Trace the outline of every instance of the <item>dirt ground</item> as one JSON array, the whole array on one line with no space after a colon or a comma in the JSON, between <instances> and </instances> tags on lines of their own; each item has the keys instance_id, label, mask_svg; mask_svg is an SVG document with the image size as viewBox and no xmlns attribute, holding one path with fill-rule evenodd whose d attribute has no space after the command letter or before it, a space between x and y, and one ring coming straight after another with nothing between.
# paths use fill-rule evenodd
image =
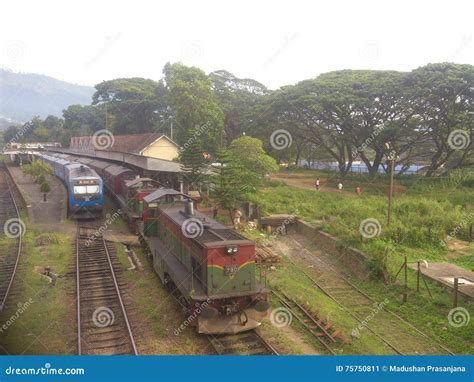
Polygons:
<instances>
[{"instance_id":1,"label":"dirt ground","mask_svg":"<svg viewBox=\"0 0 474 382\"><path fill-rule=\"evenodd\" d=\"M314 190L316 193L315 182L317 177L304 173L288 173L283 172L271 175L270 179L281 181L290 186L298 188ZM336 172L333 177L320 177L320 188L318 192L324 192L339 193L356 198L355 187L352 187L355 182L352 180L346 182L342 179L341 182L343 184L343 188L340 192L337 187L339 180ZM357 184L361 186L363 195L365 190L375 188L379 191L386 192L387 185L373 183L368 179ZM403 186L395 184L394 187L394 192L401 193L406 189ZM351 186L347 185L348 182Z\"/></svg>"}]
</instances>

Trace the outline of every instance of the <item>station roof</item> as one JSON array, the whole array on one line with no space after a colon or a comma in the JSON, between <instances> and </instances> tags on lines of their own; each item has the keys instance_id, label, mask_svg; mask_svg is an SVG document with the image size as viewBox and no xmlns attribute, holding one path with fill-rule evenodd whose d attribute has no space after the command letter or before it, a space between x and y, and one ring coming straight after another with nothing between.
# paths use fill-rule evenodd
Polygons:
<instances>
[{"instance_id":1,"label":"station roof","mask_svg":"<svg viewBox=\"0 0 474 382\"><path fill-rule=\"evenodd\" d=\"M125 172L132 172L134 171L130 169L119 165L115 165L113 164L106 168L106 172L114 176L116 176Z\"/></svg>"},{"instance_id":2,"label":"station roof","mask_svg":"<svg viewBox=\"0 0 474 382\"><path fill-rule=\"evenodd\" d=\"M81 161L87 158L101 160L120 162L129 164L145 170L156 172L161 172L178 173L182 172L182 167L180 163L163 159L154 158L131 153L127 153L111 151L77 151L69 149L49 149L49 151L58 152L80 157Z\"/></svg>"},{"instance_id":3,"label":"station roof","mask_svg":"<svg viewBox=\"0 0 474 382\"><path fill-rule=\"evenodd\" d=\"M127 187L132 187L138 184L145 182L154 182L159 184L160 183L150 178L146 178L147 177L143 178L136 178L125 182Z\"/></svg>"},{"instance_id":4,"label":"station roof","mask_svg":"<svg viewBox=\"0 0 474 382\"><path fill-rule=\"evenodd\" d=\"M173 189L158 189L145 197L144 200L147 204L168 195L179 196L177 195L183 196L187 198L189 198L190 197L180 192Z\"/></svg>"}]
</instances>

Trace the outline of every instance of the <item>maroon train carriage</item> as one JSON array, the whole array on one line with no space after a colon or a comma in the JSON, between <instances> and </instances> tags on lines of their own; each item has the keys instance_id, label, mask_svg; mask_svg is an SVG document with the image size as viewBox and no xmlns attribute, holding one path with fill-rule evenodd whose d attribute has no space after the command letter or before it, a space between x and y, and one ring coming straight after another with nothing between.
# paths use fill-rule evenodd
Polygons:
<instances>
[{"instance_id":1,"label":"maroon train carriage","mask_svg":"<svg viewBox=\"0 0 474 382\"><path fill-rule=\"evenodd\" d=\"M215 334L236 333L253 329L259 326L262 318L266 316L269 306L267 299L267 289L256 279L255 242L246 239L233 230L199 212L194 210L192 198L171 189L160 189L145 197L145 210L143 216L143 221L139 223L139 231L140 239L148 249L153 259L153 265L162 282L178 290L187 303L189 314L187 321L191 326L195 326L199 333Z\"/></svg>"}]
</instances>

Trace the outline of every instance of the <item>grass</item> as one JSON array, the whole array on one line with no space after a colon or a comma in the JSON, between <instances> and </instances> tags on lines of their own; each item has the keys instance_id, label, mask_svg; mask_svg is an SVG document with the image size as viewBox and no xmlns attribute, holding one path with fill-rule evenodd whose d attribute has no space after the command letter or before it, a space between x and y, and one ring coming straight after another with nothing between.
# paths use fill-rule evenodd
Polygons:
<instances>
[{"instance_id":1,"label":"grass","mask_svg":"<svg viewBox=\"0 0 474 382\"><path fill-rule=\"evenodd\" d=\"M318 289L314 287L313 283L301 273L301 267L289 261L284 256L282 262L275 271L268 273L269 286L278 291L283 291L294 298L297 301L308 307L312 312L317 312L319 317L326 319L336 324L336 327L341 329L345 338L351 340L351 334L353 329L357 327L359 323L349 315L335 302ZM356 354L385 354L386 348L383 344L372 336L361 336L359 339L352 341L352 344L345 344L338 342L333 349L336 353L341 355ZM314 347L324 353L324 349L315 338L310 335L307 339ZM302 326L294 326L303 333L306 333ZM292 325L297 324L297 320L293 320Z\"/></svg>"},{"instance_id":2,"label":"grass","mask_svg":"<svg viewBox=\"0 0 474 382\"><path fill-rule=\"evenodd\" d=\"M71 299L67 292L73 289L72 280L66 276L72 261L72 249L69 235L56 232L52 233L37 229L27 224L27 220L23 216L23 220L27 225L27 229L23 239L23 248L19 268L13 285L14 300L20 303L31 302L25 310L18 314L19 305L10 303L7 309L1 314L0 322L5 322L14 316L19 316L10 327L0 335L2 346L12 354L74 354L75 348L69 345L74 339L75 329L70 312ZM41 274L45 266L50 266L52 272L58 275L57 283L54 287L46 277ZM11 241L11 239L2 238L0 245L5 245L5 241ZM13 300L13 294L10 299Z\"/></svg>"},{"instance_id":3,"label":"grass","mask_svg":"<svg viewBox=\"0 0 474 382\"><path fill-rule=\"evenodd\" d=\"M310 222L341 239L344 244L354 246L374 256L388 251L390 258L396 258L395 253L402 256L407 255L410 261L425 259L433 261L449 260L443 241L454 232L461 239L468 239L468 225L472 223L466 220L474 210L472 203L465 206L455 204L448 200L440 200L434 197L405 194L395 196L392 223L390 227L386 227L386 216L387 204L386 197L364 194L359 197L342 193L321 192L288 186L282 182L271 181L256 194L250 196L251 200L260 204L264 214L279 213L290 213ZM380 227L379 235L369 240L363 238L359 229L365 219L376 219ZM474 269L473 255L472 250L454 262L468 269ZM473 189L452 191L467 194L474 200Z\"/></svg>"},{"instance_id":4,"label":"grass","mask_svg":"<svg viewBox=\"0 0 474 382\"><path fill-rule=\"evenodd\" d=\"M391 228L386 228L386 195L378 194L386 179L379 178L370 186L363 186L364 194L359 197L339 192L322 192L289 186L280 181L269 181L258 194L251 196L252 200L261 204L264 214L285 213L294 214L341 239L344 244L356 247L371 255L372 260L386 254L388 271L393 276L403 262L403 257L407 256L409 263L424 259L429 262L448 261L470 270L474 268L474 245L454 239L448 242L448 247L455 241L462 244L462 250L447 250L442 241L455 230L460 238L465 239L467 235L466 215L473 210L474 190L464 185L469 181L455 182L450 179L417 182L416 178L398 180L398 187L405 187L403 193L396 194ZM416 272L408 270L409 302L404 304L401 299L404 289L400 279L394 284L387 286L376 280L351 280L360 288L366 292L376 301L381 301L388 297L390 302L388 308L410 321L423 331L442 342L449 348L459 354L473 354L474 327L470 325L458 328L449 325L447 317L452 307L452 294L437 283L427 281L434 298L430 299L421 281L422 293L416 293ZM284 261L282 266L269 276L271 287L286 289L293 297L298 298L324 315L333 314L338 325L343 329L345 334L357 325L338 309L330 299L315 290L311 284L301 273L301 269ZM382 354L383 350L378 342L370 343L369 339L360 338L350 346L342 345L338 350L343 354ZM381 224L381 234L371 239L364 239L359 232L359 224L366 218L376 218ZM308 170L298 170L290 174L324 178L327 173ZM350 175L345 184L361 184L363 179L358 175ZM460 300L460 305L466 307L470 315L474 317L474 308ZM260 235L254 233L255 239ZM330 180L336 184L338 180Z\"/></svg>"}]
</instances>

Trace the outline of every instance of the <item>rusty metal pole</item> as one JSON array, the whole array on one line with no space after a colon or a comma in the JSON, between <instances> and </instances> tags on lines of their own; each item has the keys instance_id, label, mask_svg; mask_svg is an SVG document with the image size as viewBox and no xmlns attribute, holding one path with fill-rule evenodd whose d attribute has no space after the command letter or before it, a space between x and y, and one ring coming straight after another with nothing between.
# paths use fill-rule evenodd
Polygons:
<instances>
[{"instance_id":1,"label":"rusty metal pole","mask_svg":"<svg viewBox=\"0 0 474 382\"><path fill-rule=\"evenodd\" d=\"M405 288L403 296L403 301L404 303L407 302L408 288L407 271L407 256L405 256L404 269L405 274L404 276L404 280Z\"/></svg>"},{"instance_id":2,"label":"rusty metal pole","mask_svg":"<svg viewBox=\"0 0 474 382\"><path fill-rule=\"evenodd\" d=\"M458 290L459 282L458 277L455 277L454 280L454 299L453 306L455 309L458 305Z\"/></svg>"},{"instance_id":3,"label":"rusty metal pole","mask_svg":"<svg viewBox=\"0 0 474 382\"><path fill-rule=\"evenodd\" d=\"M390 182L388 196L388 206L387 223L387 227L389 227L391 222L392 204L393 193L394 173L394 168L395 160L393 157L390 161Z\"/></svg>"}]
</instances>

